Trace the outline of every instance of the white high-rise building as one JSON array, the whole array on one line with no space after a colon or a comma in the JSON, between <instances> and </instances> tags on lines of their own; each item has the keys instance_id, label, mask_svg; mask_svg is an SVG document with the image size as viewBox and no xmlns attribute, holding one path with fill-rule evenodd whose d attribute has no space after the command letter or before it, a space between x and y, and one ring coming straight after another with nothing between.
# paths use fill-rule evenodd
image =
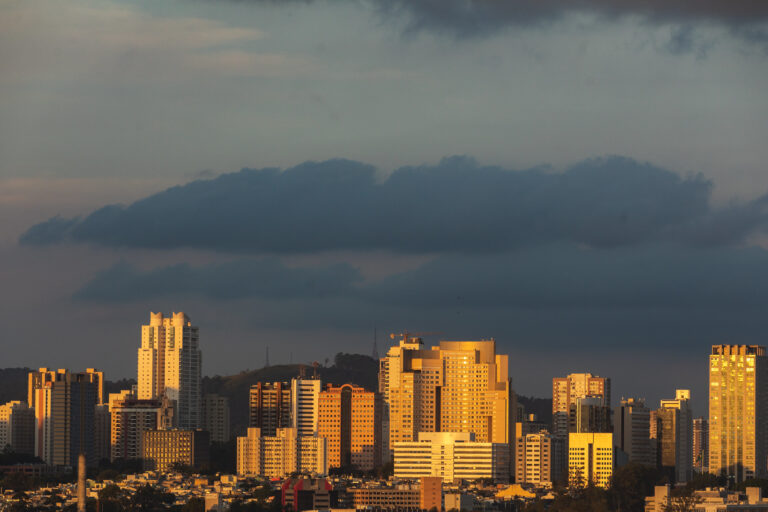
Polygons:
<instances>
[{"instance_id":1,"label":"white high-rise building","mask_svg":"<svg viewBox=\"0 0 768 512\"><path fill-rule=\"evenodd\" d=\"M319 397L322 386L321 380L316 378L312 379L294 378L291 382L291 427L297 429L299 436L310 436L317 435L318 429Z\"/></svg>"},{"instance_id":2,"label":"white high-rise building","mask_svg":"<svg viewBox=\"0 0 768 512\"><path fill-rule=\"evenodd\" d=\"M195 429L201 427L201 363L202 359L199 343L198 327L192 325L190 319L182 311L165 318L162 313L150 313L150 324L142 326L142 341L138 353L138 399L153 399L165 396L175 404L174 426L183 429Z\"/></svg>"}]
</instances>

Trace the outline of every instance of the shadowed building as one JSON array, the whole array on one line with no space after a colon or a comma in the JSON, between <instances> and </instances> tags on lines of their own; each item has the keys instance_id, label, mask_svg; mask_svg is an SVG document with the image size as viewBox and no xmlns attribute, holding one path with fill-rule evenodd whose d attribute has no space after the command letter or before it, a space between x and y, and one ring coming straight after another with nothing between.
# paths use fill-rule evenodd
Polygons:
<instances>
[{"instance_id":1,"label":"shadowed building","mask_svg":"<svg viewBox=\"0 0 768 512\"><path fill-rule=\"evenodd\" d=\"M28 403L35 411L35 454L49 464L76 467L80 452L85 453L87 465L94 466L98 461L94 445L95 411L96 407L101 401L103 374L93 369L78 373L72 373L64 369L50 371L46 368L41 368L36 372L30 372L28 378Z\"/></svg>"},{"instance_id":2,"label":"shadowed building","mask_svg":"<svg viewBox=\"0 0 768 512\"><path fill-rule=\"evenodd\" d=\"M250 387L249 400L249 427L259 428L264 436L275 436L278 429L291 427L291 385L286 382L264 383L260 382Z\"/></svg>"}]
</instances>

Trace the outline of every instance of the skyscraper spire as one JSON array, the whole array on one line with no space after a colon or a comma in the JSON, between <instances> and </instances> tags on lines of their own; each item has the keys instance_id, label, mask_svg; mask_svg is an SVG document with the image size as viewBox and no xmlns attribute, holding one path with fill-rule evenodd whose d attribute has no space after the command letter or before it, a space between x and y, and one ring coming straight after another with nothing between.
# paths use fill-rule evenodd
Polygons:
<instances>
[{"instance_id":1,"label":"skyscraper spire","mask_svg":"<svg viewBox=\"0 0 768 512\"><path fill-rule=\"evenodd\" d=\"M376 360L380 359L379 358L379 355L377 345L377 331L375 327L374 330L374 337L372 354L372 358Z\"/></svg>"}]
</instances>

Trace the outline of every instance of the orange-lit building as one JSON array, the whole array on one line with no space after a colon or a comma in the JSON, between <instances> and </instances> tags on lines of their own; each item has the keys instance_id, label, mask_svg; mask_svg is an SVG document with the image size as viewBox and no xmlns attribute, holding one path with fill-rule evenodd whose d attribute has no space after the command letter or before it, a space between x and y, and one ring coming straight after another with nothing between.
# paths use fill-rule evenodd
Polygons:
<instances>
[{"instance_id":1,"label":"orange-lit building","mask_svg":"<svg viewBox=\"0 0 768 512\"><path fill-rule=\"evenodd\" d=\"M473 434L478 442L491 443L514 443L516 400L508 373L508 356L496 353L495 340L469 341L441 341L437 347L425 348L420 337L409 337L406 333L397 346L391 347L380 365L379 385L384 401L384 429L390 437L384 442L389 452L397 442L415 442L421 432L449 432Z\"/></svg>"},{"instance_id":2,"label":"orange-lit building","mask_svg":"<svg viewBox=\"0 0 768 512\"><path fill-rule=\"evenodd\" d=\"M325 390L320 392L319 403L318 435L327 439L328 447L328 467L342 467L351 465L363 470L370 470L381 464L381 441L380 437L381 405L380 394L349 384L338 386L328 384Z\"/></svg>"}]
</instances>

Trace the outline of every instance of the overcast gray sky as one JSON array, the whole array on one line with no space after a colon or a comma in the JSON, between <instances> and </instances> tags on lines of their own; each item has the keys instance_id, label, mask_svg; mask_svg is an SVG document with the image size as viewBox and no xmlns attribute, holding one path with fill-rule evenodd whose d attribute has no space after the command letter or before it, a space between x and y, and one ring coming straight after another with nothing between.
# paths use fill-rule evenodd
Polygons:
<instances>
[{"instance_id":1,"label":"overcast gray sky","mask_svg":"<svg viewBox=\"0 0 768 512\"><path fill-rule=\"evenodd\" d=\"M267 344L273 361L325 359L340 350L370 353L373 329L443 331L446 338L495 337L510 356L515 387L524 394L549 395L551 376L589 370L613 377L617 394L660 398L683 386L704 394L709 343L765 342L768 258L764 248L768 103L768 10L756 2L661 2L547 1L226 1L14 0L0 4L0 305L4 366L99 366L115 378L134 375L140 327L150 311L185 310L201 328L205 374L228 373L261 366ZM645 380L652 364L660 366L653 383Z\"/></svg>"}]
</instances>

